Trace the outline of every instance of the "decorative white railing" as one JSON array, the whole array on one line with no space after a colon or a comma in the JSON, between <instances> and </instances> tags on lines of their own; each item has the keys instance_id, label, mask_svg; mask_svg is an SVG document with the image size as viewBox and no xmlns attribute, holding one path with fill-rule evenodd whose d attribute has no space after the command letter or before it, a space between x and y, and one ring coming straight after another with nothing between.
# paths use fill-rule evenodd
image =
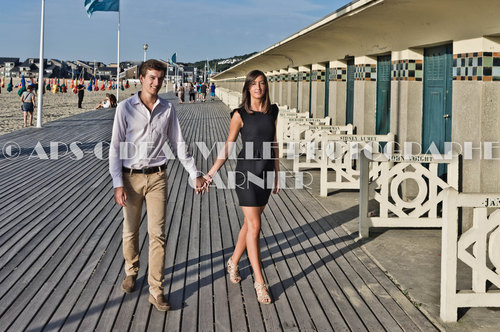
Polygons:
<instances>
[{"instance_id":1,"label":"decorative white railing","mask_svg":"<svg viewBox=\"0 0 500 332\"><path fill-rule=\"evenodd\" d=\"M298 113L298 109L288 109L285 111L280 111L278 114L276 133L277 141L279 145L280 150L279 155L282 158L283 154L282 150L284 146L283 140L284 132L284 128L286 124L287 123L288 123L287 119L292 118L306 118L310 117L308 112Z\"/></svg>"},{"instance_id":2,"label":"decorative white railing","mask_svg":"<svg viewBox=\"0 0 500 332\"><path fill-rule=\"evenodd\" d=\"M320 168L321 157L323 148L322 144L327 136L334 135L352 135L353 131L353 124L341 126L327 126L307 125L293 128L297 131L293 135L299 138L299 140L290 144L294 144L294 152L293 171L297 172L305 168L309 169L314 168Z\"/></svg>"},{"instance_id":3,"label":"decorative white railing","mask_svg":"<svg viewBox=\"0 0 500 332\"><path fill-rule=\"evenodd\" d=\"M329 189L360 189L360 184L359 179L360 175L358 155L360 150L368 150L374 153L379 151L379 144L384 142L392 144L387 144L386 148L388 152L392 152L394 139L394 134L388 134L386 135L327 135L323 137L322 148L323 146L320 164L320 196L327 197Z\"/></svg>"},{"instance_id":4,"label":"decorative white railing","mask_svg":"<svg viewBox=\"0 0 500 332\"><path fill-rule=\"evenodd\" d=\"M444 190L442 241L441 279L441 293L440 316L444 322L457 322L457 309L463 307L500 307L500 201L500 193L489 194L461 193L454 189L450 188ZM473 226L458 237L458 226L459 208L473 208ZM472 285L470 289L460 289L457 284L458 270L458 259L472 270ZM470 277L470 271L464 271L464 274Z\"/></svg>"},{"instance_id":5,"label":"decorative white railing","mask_svg":"<svg viewBox=\"0 0 500 332\"><path fill-rule=\"evenodd\" d=\"M290 142L294 142L299 141L298 135L303 131L304 126L315 125L330 125L332 119L328 117L324 118L318 118L296 117L283 117L277 120L282 123L279 125L281 126L278 139L279 149L279 157L282 158L285 154L285 145L287 149L289 149L288 144ZM294 153L293 146L290 152Z\"/></svg>"},{"instance_id":6,"label":"decorative white railing","mask_svg":"<svg viewBox=\"0 0 500 332\"><path fill-rule=\"evenodd\" d=\"M442 227L443 220L440 212L444 195L443 189L450 187L458 189L459 156L453 156L447 159L446 156L420 155L406 155L395 154L388 156L381 154L374 154L370 160L362 153L360 157L361 165L359 228L360 237L368 237L370 227L407 227L411 228L434 227ZM439 167L442 163L447 165L447 180L443 180L438 173ZM372 197L378 205L374 212L368 213L368 203ZM413 186L404 186L410 181L414 182ZM378 174L372 174L375 167ZM370 168L371 164L377 165Z\"/></svg>"}]
</instances>

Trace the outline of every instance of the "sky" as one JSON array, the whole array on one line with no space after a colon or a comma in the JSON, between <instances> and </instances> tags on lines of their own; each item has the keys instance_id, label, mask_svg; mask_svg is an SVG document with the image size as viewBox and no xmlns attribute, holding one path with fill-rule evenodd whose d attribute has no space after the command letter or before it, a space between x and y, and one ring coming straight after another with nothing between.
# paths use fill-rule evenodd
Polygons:
<instances>
[{"instance_id":1,"label":"sky","mask_svg":"<svg viewBox=\"0 0 500 332\"><path fill-rule=\"evenodd\" d=\"M297 32L352 1L346 0L196 0L183 1L161 0L121 0L120 57L121 61L139 61L143 59L143 44L148 44L147 58L169 59L175 51L179 62L192 62L206 59L225 58L263 50ZM108 64L116 61L118 12L95 12L89 19L84 7L84 0L45 0L45 21L44 58L53 58L63 60L75 60L100 61ZM41 0L1 0L0 21L0 57L19 57L22 61L29 57L39 57L40 45Z\"/></svg>"}]
</instances>

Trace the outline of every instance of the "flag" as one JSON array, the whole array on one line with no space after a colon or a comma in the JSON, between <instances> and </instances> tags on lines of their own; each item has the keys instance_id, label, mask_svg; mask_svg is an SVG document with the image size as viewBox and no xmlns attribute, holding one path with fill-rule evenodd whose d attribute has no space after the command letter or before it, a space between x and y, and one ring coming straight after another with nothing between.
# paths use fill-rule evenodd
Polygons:
<instances>
[{"instance_id":1,"label":"flag","mask_svg":"<svg viewBox=\"0 0 500 332\"><path fill-rule=\"evenodd\" d=\"M113 11L118 12L119 10L119 0L85 0L84 6L86 10L89 17L96 11Z\"/></svg>"},{"instance_id":2,"label":"flag","mask_svg":"<svg viewBox=\"0 0 500 332\"><path fill-rule=\"evenodd\" d=\"M177 53L174 53L171 58L172 63L174 64L178 61L176 59Z\"/></svg>"}]
</instances>

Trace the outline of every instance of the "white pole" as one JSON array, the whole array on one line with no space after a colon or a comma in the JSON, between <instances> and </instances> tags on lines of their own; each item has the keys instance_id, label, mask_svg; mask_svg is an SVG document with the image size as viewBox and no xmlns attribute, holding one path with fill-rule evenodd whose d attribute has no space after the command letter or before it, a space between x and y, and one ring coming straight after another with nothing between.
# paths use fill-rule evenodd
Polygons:
<instances>
[{"instance_id":1,"label":"white pole","mask_svg":"<svg viewBox=\"0 0 500 332\"><path fill-rule=\"evenodd\" d=\"M166 70L166 93L168 93L168 82L169 78L168 74L169 70L169 66L167 63Z\"/></svg>"},{"instance_id":2,"label":"white pole","mask_svg":"<svg viewBox=\"0 0 500 332\"><path fill-rule=\"evenodd\" d=\"M41 22L40 45L39 67L38 86L38 95L37 118L37 127L41 129L42 123L42 116L43 94L43 83L44 63L43 59L44 41L44 14L45 0L42 0L41 9Z\"/></svg>"},{"instance_id":3,"label":"white pole","mask_svg":"<svg viewBox=\"0 0 500 332\"><path fill-rule=\"evenodd\" d=\"M117 104L119 101L119 92L120 88L119 84L120 72L120 0L119 2L118 21L118 35L117 40L118 38L117 46L118 50L117 51L117 80L116 84L117 96Z\"/></svg>"}]
</instances>

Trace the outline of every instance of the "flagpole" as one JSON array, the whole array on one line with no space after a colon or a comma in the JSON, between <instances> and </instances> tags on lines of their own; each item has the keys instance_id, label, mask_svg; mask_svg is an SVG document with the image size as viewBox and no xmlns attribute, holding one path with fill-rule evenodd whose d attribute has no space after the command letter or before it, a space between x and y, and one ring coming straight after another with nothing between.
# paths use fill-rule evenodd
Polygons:
<instances>
[{"instance_id":1,"label":"flagpole","mask_svg":"<svg viewBox=\"0 0 500 332\"><path fill-rule=\"evenodd\" d=\"M169 75L168 77L169 69L169 65L167 62L166 71L166 93L168 93L168 83Z\"/></svg>"},{"instance_id":2,"label":"flagpole","mask_svg":"<svg viewBox=\"0 0 500 332\"><path fill-rule=\"evenodd\" d=\"M43 94L43 82L44 64L43 60L44 40L44 14L45 0L42 0L41 9L41 23L40 46L39 66L38 87L38 94L37 117L37 127L41 129L42 123L42 116Z\"/></svg>"},{"instance_id":3,"label":"flagpole","mask_svg":"<svg viewBox=\"0 0 500 332\"><path fill-rule=\"evenodd\" d=\"M118 0L119 5L118 16L118 44L117 49L118 47L117 54L117 80L116 84L117 94L117 104L119 101L119 86L120 66L120 1Z\"/></svg>"}]
</instances>

